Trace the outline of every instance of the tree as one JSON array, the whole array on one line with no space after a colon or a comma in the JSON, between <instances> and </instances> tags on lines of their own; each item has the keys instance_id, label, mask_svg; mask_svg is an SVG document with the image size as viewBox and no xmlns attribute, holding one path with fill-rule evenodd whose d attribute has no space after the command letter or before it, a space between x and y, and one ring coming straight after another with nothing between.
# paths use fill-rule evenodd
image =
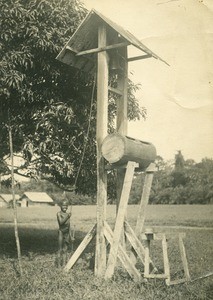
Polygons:
<instances>
[{"instance_id":1,"label":"tree","mask_svg":"<svg viewBox=\"0 0 213 300\"><path fill-rule=\"evenodd\" d=\"M77 27L87 12L79 0L26 0L8 1L0 0L1 18L1 52L0 57L1 87L0 91L1 99L1 118L0 139L1 143L0 156L2 160L9 152L7 137L7 129L9 124L13 134L14 152L21 154L25 159L25 164L13 171L26 176L47 178L51 181L66 189L75 184L78 192L89 194L94 193L96 188L96 158L95 137L96 95L94 87L94 77L88 75L60 63L55 58ZM145 116L145 110L139 107L139 103L135 97L135 91L141 87L129 81L128 93L129 97L129 107L128 116L130 120L138 119ZM113 123L116 109L115 100L110 94L110 126L109 131L113 131ZM86 153L82 165L82 155L85 151Z\"/></svg>"},{"instance_id":2,"label":"tree","mask_svg":"<svg viewBox=\"0 0 213 300\"><path fill-rule=\"evenodd\" d=\"M173 187L182 186L186 185L187 181L187 177L185 175L185 171L184 169L185 165L185 161L180 149L178 152L175 156L175 166L174 170L171 175L172 175L173 179L172 184Z\"/></svg>"}]
</instances>

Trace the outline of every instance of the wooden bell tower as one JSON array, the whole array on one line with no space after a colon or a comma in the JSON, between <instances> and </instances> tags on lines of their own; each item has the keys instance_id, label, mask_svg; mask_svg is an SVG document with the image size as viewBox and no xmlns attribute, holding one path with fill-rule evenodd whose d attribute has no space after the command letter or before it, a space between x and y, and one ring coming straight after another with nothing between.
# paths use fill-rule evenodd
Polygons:
<instances>
[{"instance_id":1,"label":"wooden bell tower","mask_svg":"<svg viewBox=\"0 0 213 300\"><path fill-rule=\"evenodd\" d=\"M109 278L113 275L117 255L129 273L135 279L139 279L140 275L126 253L120 242L122 228L124 224L123 220L128 200L128 196L131 186L127 182L131 182L135 169L138 165L137 162L129 162L117 168L117 192L118 203L122 199L122 203L118 210L117 224L113 233L106 221L107 191L107 174L106 161L103 156L101 148L104 140L108 134L108 91L117 94L117 116L116 131L121 136L127 136L127 94L128 72L128 62L134 61L139 59L154 58L165 62L144 45L134 36L95 10L92 10L86 17L57 57L58 60L73 67L89 73L97 72L97 116L96 129L97 151L97 222L94 226L88 233L68 262L65 268L68 271L74 264L85 248L96 234L95 269L95 274L102 277ZM132 57L128 58L128 53L127 48L130 44L143 52L142 56ZM149 196L150 184L152 177L149 177L144 197L146 201ZM109 76L110 72L114 74L115 78L115 85L109 87ZM106 246L107 240L111 245L108 262L106 258ZM126 228L126 232L131 236L132 230L127 223ZM137 236L133 233L133 244L138 243ZM141 245L138 246L139 255L144 255ZM153 175L153 168L146 172ZM149 164L155 159L155 155L149 160ZM142 206L140 212L145 208Z\"/></svg>"}]
</instances>

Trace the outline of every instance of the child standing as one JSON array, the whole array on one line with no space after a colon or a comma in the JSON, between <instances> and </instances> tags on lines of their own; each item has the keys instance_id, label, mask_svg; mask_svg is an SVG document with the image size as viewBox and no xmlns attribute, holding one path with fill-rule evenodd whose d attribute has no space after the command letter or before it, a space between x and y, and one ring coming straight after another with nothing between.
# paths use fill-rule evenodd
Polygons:
<instances>
[{"instance_id":1,"label":"child standing","mask_svg":"<svg viewBox=\"0 0 213 300\"><path fill-rule=\"evenodd\" d=\"M67 253L68 247L70 240L70 221L71 213L67 213L68 206L68 202L67 200L63 200L60 206L62 208L61 209L57 214L57 219L59 227L58 236L58 247L59 245L58 254L58 261L59 265L64 265L67 261Z\"/></svg>"}]
</instances>

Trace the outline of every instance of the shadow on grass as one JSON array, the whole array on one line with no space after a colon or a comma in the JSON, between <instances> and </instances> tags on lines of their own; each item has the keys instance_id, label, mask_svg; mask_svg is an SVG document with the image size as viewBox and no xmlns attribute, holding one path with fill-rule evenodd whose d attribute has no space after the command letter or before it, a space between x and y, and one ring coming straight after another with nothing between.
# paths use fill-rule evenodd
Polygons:
<instances>
[{"instance_id":1,"label":"shadow on grass","mask_svg":"<svg viewBox=\"0 0 213 300\"><path fill-rule=\"evenodd\" d=\"M58 249L58 231L53 229L33 228L27 228L19 227L19 236L22 255L30 257L31 255L40 254L38 255L52 254L56 253ZM17 257L17 253L15 240L14 229L11 225L7 225L0 229L0 256L5 257L12 258ZM81 242L85 234L86 233L80 232L76 232L75 237L76 235L73 245L70 245L70 250L75 250Z\"/></svg>"}]
</instances>

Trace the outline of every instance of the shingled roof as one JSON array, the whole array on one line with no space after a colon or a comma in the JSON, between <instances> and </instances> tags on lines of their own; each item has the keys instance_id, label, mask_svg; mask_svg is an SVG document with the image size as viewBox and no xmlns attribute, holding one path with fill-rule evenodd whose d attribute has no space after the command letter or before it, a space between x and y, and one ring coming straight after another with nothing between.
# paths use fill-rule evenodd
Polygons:
<instances>
[{"instance_id":1,"label":"shingled roof","mask_svg":"<svg viewBox=\"0 0 213 300\"><path fill-rule=\"evenodd\" d=\"M57 59L62 62L69 65L87 72L93 71L95 66L96 59L96 55L92 54L88 54L83 56L75 56L81 51L93 49L98 47L98 29L103 22L106 26L107 30L108 45L112 45L119 42L119 43L126 42L126 45L132 45L142 51L149 56L167 63L148 48L138 39L132 34L100 13L93 9L92 9L85 18L74 33L60 53L58 54Z\"/></svg>"}]
</instances>

